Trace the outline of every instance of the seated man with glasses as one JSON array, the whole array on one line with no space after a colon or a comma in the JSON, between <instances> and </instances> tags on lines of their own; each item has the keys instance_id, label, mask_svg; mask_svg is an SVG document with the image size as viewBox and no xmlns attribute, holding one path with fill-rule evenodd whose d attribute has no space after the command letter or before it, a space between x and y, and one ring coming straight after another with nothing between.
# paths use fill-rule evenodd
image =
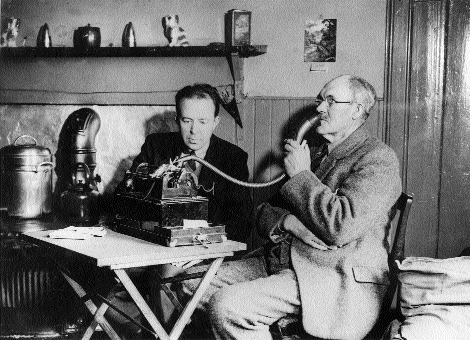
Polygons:
<instances>
[{"instance_id":1,"label":"seated man with glasses","mask_svg":"<svg viewBox=\"0 0 470 340\"><path fill-rule=\"evenodd\" d=\"M203 308L207 309L213 331L217 339L272 339L268 328L283 316L298 315L307 334L326 339L362 339L369 331L378 317L382 300L388 285L388 240L391 208L401 193L398 159L394 151L382 142L368 135L363 126L375 101L375 91L369 83L357 76L343 75L328 82L320 92L317 110L321 120L315 131L327 141L327 153L316 168L311 167L315 160L310 155L317 155L317 150L310 150L306 142L299 143L291 139L286 140L284 166L288 179L275 196L257 208L254 222L257 233L271 241L263 256L227 263L218 272Z\"/></svg>"}]
</instances>

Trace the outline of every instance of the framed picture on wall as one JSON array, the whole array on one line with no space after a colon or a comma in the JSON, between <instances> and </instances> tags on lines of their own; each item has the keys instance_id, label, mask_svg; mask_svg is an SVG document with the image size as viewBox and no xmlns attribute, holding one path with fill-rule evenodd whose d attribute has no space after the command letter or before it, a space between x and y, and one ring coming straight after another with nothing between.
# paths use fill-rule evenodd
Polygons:
<instances>
[{"instance_id":1,"label":"framed picture on wall","mask_svg":"<svg viewBox=\"0 0 470 340\"><path fill-rule=\"evenodd\" d=\"M304 62L336 62L336 37L337 19L321 19L319 20L310 20L306 22L304 38Z\"/></svg>"},{"instance_id":2,"label":"framed picture on wall","mask_svg":"<svg viewBox=\"0 0 470 340\"><path fill-rule=\"evenodd\" d=\"M233 9L225 13L225 43L229 46L241 46L250 45L251 33L251 11Z\"/></svg>"}]
</instances>

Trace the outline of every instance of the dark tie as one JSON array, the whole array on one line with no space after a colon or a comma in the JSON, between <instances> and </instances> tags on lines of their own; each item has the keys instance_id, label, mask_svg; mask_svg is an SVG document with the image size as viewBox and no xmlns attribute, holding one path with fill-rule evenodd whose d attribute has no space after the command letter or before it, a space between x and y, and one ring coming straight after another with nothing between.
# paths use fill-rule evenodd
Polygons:
<instances>
[{"instance_id":1,"label":"dark tie","mask_svg":"<svg viewBox=\"0 0 470 340\"><path fill-rule=\"evenodd\" d=\"M187 162L187 163L190 169L194 172L196 171L196 161L192 159L188 161ZM191 156L195 156L195 152L193 151L191 151L190 154Z\"/></svg>"},{"instance_id":2,"label":"dark tie","mask_svg":"<svg viewBox=\"0 0 470 340\"><path fill-rule=\"evenodd\" d=\"M320 147L319 147L317 152L312 155L311 170L314 172L318 169L322 161L328 154L328 145L329 144L325 143Z\"/></svg>"}]
</instances>

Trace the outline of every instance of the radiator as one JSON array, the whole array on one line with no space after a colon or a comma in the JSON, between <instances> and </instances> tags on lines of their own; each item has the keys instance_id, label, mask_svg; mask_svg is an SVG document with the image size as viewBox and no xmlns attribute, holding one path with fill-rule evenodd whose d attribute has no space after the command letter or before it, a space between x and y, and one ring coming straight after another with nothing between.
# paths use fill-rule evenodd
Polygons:
<instances>
[{"instance_id":1,"label":"radiator","mask_svg":"<svg viewBox=\"0 0 470 340\"><path fill-rule=\"evenodd\" d=\"M35 268L27 269L29 268L10 268L14 270L2 271L1 282L1 296L2 308L28 308L45 307L45 294L50 291L52 282L52 275L47 269ZM12 263L8 264L2 263L3 268L4 268Z\"/></svg>"},{"instance_id":2,"label":"radiator","mask_svg":"<svg viewBox=\"0 0 470 340\"><path fill-rule=\"evenodd\" d=\"M39 336L58 337L65 333L71 333L78 330L76 321L82 317L83 311L75 308L81 305L57 269L46 258L42 257L38 249L34 246L11 238L6 240L2 238L1 242L0 279L1 301L0 307L1 321L0 319L1 329L0 338L21 336L34 334Z\"/></svg>"}]
</instances>

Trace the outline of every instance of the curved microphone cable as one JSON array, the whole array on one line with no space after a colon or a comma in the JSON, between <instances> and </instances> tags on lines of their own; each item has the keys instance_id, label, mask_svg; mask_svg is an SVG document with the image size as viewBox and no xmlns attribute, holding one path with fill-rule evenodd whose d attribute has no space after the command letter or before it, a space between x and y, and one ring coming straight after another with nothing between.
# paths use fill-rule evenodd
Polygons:
<instances>
[{"instance_id":1,"label":"curved microphone cable","mask_svg":"<svg viewBox=\"0 0 470 340\"><path fill-rule=\"evenodd\" d=\"M239 185L252 188L260 188L270 186L277 183L282 180L285 176L285 174L280 175L279 177L271 181L263 183L252 183L239 180L228 175L221 171L211 164L204 160L194 155L190 155L180 158L175 162L183 162L191 160L194 160L206 166L213 171L219 175L232 182ZM300 127L297 133L296 140L297 142L301 143L302 140L307 131L316 125L317 125L320 120L320 115L316 115L306 119Z\"/></svg>"}]
</instances>

